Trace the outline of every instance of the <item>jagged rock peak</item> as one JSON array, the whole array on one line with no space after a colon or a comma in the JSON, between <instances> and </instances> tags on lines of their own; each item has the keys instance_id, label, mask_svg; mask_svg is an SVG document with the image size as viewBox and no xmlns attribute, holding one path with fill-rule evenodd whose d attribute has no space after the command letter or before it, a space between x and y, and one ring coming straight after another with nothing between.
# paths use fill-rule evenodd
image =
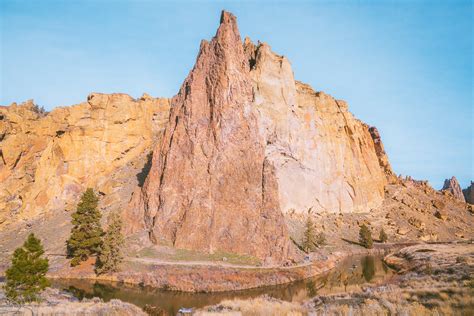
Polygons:
<instances>
[{"instance_id":1,"label":"jagged rock peak","mask_svg":"<svg viewBox=\"0 0 474 316\"><path fill-rule=\"evenodd\" d=\"M474 204L474 182L471 181L471 184L466 189L462 190L465 200L467 203Z\"/></svg>"},{"instance_id":2,"label":"jagged rock peak","mask_svg":"<svg viewBox=\"0 0 474 316\"><path fill-rule=\"evenodd\" d=\"M251 105L253 100L251 79L235 17L224 10L221 16L221 22L215 37L209 42L203 41L195 66L184 82L178 94L172 100L172 107L168 124L161 142L154 151L152 166L138 203L144 212L144 222L153 242L167 241L176 247L214 253L218 251L252 255L266 262L280 262L288 258L292 249L284 219L279 207L277 186L273 167L265 158L265 139L259 132L257 116Z\"/></svg>"},{"instance_id":3,"label":"jagged rock peak","mask_svg":"<svg viewBox=\"0 0 474 316\"><path fill-rule=\"evenodd\" d=\"M454 197L462 201L463 202L465 202L465 199L462 190L458 181L455 176L454 176L449 179L446 179L443 186L442 191L446 191L452 193Z\"/></svg>"}]
</instances>

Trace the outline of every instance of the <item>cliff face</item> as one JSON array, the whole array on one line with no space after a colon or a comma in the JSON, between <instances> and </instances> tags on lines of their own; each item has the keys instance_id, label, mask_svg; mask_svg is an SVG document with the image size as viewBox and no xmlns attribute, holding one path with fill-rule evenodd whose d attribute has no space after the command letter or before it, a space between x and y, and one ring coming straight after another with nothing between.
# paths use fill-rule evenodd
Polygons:
<instances>
[{"instance_id":1,"label":"cliff face","mask_svg":"<svg viewBox=\"0 0 474 316\"><path fill-rule=\"evenodd\" d=\"M155 243L161 239L172 243L175 247L199 250L210 252L222 251L248 254L272 262L280 262L288 257L292 250L278 201L278 188L274 168L265 157L265 139L258 127L257 114L252 105L252 83L250 78L248 61L244 53L235 17L223 11L220 27L211 42L203 41L195 66L183 84L177 96L172 99L172 109L162 142L155 151L151 170L144 187L142 203L145 214L145 221Z\"/></svg>"},{"instance_id":2,"label":"cliff face","mask_svg":"<svg viewBox=\"0 0 474 316\"><path fill-rule=\"evenodd\" d=\"M280 205L285 212L292 210L299 212L343 212L366 211L379 205L383 199L383 188L392 172L377 130L368 126L355 118L348 110L346 103L321 92L315 92L310 86L294 80L292 69L287 58L274 54L266 44L255 45L247 38L244 45L247 56L252 66L251 73L254 89L254 106L258 111L262 131L267 140L266 155L275 168L278 181Z\"/></svg>"},{"instance_id":3,"label":"cliff face","mask_svg":"<svg viewBox=\"0 0 474 316\"><path fill-rule=\"evenodd\" d=\"M463 202L466 202L464 195L459 183L456 178L457 177L453 177L449 179L445 179L442 191L446 191L451 193L455 198Z\"/></svg>"},{"instance_id":4,"label":"cliff face","mask_svg":"<svg viewBox=\"0 0 474 316\"><path fill-rule=\"evenodd\" d=\"M474 182L471 181L471 185L462 191L466 202L472 204L474 204Z\"/></svg>"},{"instance_id":5,"label":"cliff face","mask_svg":"<svg viewBox=\"0 0 474 316\"><path fill-rule=\"evenodd\" d=\"M70 107L58 108L48 114L40 113L31 101L18 105L0 108L0 223L11 219L15 220L31 218L48 211L55 211L73 208L79 196L87 186L94 187L104 195L111 193L120 186L111 176L148 150L158 136L169 111L168 99L154 99L145 95L142 99L136 101L124 94L90 94L87 102Z\"/></svg>"}]
</instances>

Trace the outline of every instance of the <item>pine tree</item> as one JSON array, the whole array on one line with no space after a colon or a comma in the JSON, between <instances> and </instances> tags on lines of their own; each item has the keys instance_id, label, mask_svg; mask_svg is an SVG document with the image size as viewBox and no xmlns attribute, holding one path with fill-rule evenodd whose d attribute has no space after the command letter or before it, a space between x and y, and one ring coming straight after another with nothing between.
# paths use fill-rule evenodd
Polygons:
<instances>
[{"instance_id":1,"label":"pine tree","mask_svg":"<svg viewBox=\"0 0 474 316\"><path fill-rule=\"evenodd\" d=\"M387 234L386 233L382 227L380 231L379 238L380 242L384 243L387 242L388 238Z\"/></svg>"},{"instance_id":2,"label":"pine tree","mask_svg":"<svg viewBox=\"0 0 474 316\"><path fill-rule=\"evenodd\" d=\"M72 221L73 227L71 231L70 237L67 241L67 247L68 257L73 259L71 261L71 266L76 266L82 261L86 260L91 256L97 254L101 243L101 237L103 233L100 222L101 216L100 212L97 208L98 204L98 199L92 188L88 188L82 196L77 208L76 212L72 214Z\"/></svg>"},{"instance_id":3,"label":"pine tree","mask_svg":"<svg viewBox=\"0 0 474 316\"><path fill-rule=\"evenodd\" d=\"M104 237L102 244L100 248L98 259L96 263L96 273L101 274L111 272L116 272L120 263L122 262L123 258L122 252L121 250L124 243L124 239L121 232L122 228L122 221L119 214L113 213L109 216L108 221L109 225Z\"/></svg>"},{"instance_id":4,"label":"pine tree","mask_svg":"<svg viewBox=\"0 0 474 316\"><path fill-rule=\"evenodd\" d=\"M370 230L368 228L364 223L360 228L359 235L359 243L364 247L370 249L373 247L373 242Z\"/></svg>"},{"instance_id":5,"label":"pine tree","mask_svg":"<svg viewBox=\"0 0 474 316\"><path fill-rule=\"evenodd\" d=\"M304 251L308 252L314 249L316 242L316 238L314 225L312 221L311 216L308 215L305 226L305 230L303 240L303 244L302 246Z\"/></svg>"},{"instance_id":6,"label":"pine tree","mask_svg":"<svg viewBox=\"0 0 474 316\"><path fill-rule=\"evenodd\" d=\"M5 274L6 278L5 293L7 298L13 302L18 303L24 303L38 300L37 294L44 290L49 285L49 281L45 277L49 267L49 262L47 258L43 258L44 251L40 240L35 237L32 232L28 237L23 246L15 250L12 259L12 264Z\"/></svg>"}]
</instances>

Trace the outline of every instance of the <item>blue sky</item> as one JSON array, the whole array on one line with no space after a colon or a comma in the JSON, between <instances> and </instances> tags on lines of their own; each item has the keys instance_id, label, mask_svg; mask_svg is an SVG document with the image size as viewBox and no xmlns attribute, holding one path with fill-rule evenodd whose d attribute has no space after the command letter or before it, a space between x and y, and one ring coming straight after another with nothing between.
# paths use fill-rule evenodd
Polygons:
<instances>
[{"instance_id":1,"label":"blue sky","mask_svg":"<svg viewBox=\"0 0 474 316\"><path fill-rule=\"evenodd\" d=\"M175 94L194 63L201 39L209 39L214 35L222 8L231 11L237 16L241 35L269 43L275 52L287 56L292 63L296 78L349 103L350 110L364 122L378 127L394 170L398 173L428 180L437 189L445 178L455 175L464 187L474 178L473 157L473 25L473 3L469 1L308 1L269 2L180 1L170 2L148 1L49 1L22 1L0 0L1 33L0 78L0 105L32 99L48 109L82 102L90 92L123 92L138 98L144 91L154 96L170 97Z\"/></svg>"}]
</instances>

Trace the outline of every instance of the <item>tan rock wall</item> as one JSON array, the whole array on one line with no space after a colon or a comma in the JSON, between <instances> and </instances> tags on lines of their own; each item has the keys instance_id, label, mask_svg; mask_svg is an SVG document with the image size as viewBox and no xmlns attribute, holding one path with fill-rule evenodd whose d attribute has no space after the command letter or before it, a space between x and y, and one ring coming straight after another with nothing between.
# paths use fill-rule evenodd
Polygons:
<instances>
[{"instance_id":1,"label":"tan rock wall","mask_svg":"<svg viewBox=\"0 0 474 316\"><path fill-rule=\"evenodd\" d=\"M391 173L390 165L386 156L379 161L375 145L379 150L384 151L380 140L375 144L367 125L354 118L347 108L346 103L321 92L316 92L308 85L295 81L290 63L287 58L273 53L267 44L254 45L248 38L244 44L246 53L253 67L251 71L254 89L254 106L258 109L262 132L267 140L266 155L275 168L278 181L281 208L285 213L294 210L298 212L346 212L367 211L381 204L383 197L383 188L386 183L385 168Z\"/></svg>"},{"instance_id":2,"label":"tan rock wall","mask_svg":"<svg viewBox=\"0 0 474 316\"><path fill-rule=\"evenodd\" d=\"M28 218L47 211L71 208L77 201L78 196L88 186L101 190L98 184L105 186L109 175L151 148L154 141L158 136L169 114L169 103L167 99L155 99L145 96L138 100L133 100L130 96L123 94L91 94L86 102L70 107L57 108L47 115L37 113L32 101L23 104L0 108L0 135L4 135L0 144L1 157L0 162L0 223L11 217Z\"/></svg>"}]
</instances>

